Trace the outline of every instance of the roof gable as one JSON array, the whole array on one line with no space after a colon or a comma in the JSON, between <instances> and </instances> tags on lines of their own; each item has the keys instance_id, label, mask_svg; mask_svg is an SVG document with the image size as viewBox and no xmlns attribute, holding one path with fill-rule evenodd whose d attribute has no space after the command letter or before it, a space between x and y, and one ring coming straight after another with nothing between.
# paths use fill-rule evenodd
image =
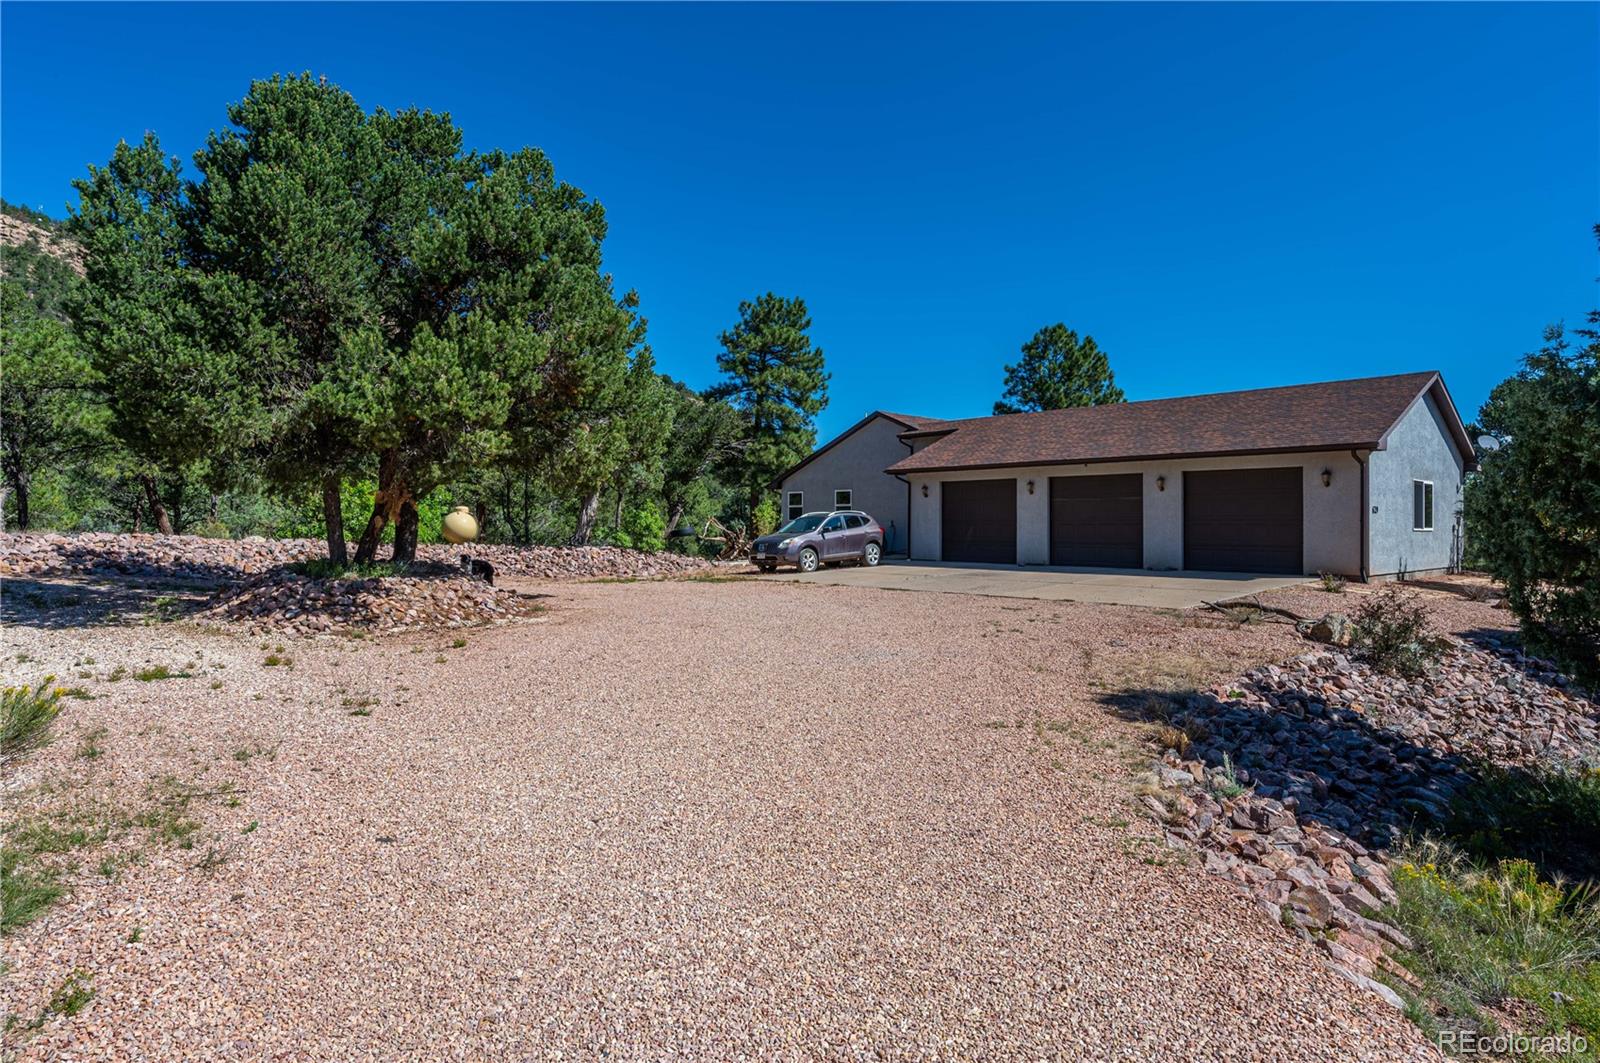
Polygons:
<instances>
[{"instance_id":1,"label":"roof gable","mask_svg":"<svg viewBox=\"0 0 1600 1063\"><path fill-rule=\"evenodd\" d=\"M807 465L877 419L882 418L889 420L907 431L915 431L929 424L941 423L935 419L890 413L883 411L872 411L846 430L781 473L770 482L768 486L775 489L781 488L783 482Z\"/></svg>"}]
</instances>

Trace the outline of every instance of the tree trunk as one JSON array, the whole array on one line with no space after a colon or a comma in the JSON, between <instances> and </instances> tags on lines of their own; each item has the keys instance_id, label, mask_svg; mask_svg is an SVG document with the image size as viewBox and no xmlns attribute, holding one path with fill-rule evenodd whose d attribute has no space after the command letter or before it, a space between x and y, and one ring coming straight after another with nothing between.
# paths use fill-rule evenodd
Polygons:
<instances>
[{"instance_id":1,"label":"tree trunk","mask_svg":"<svg viewBox=\"0 0 1600 1063\"><path fill-rule=\"evenodd\" d=\"M378 487L374 500L373 511L359 541L355 561L359 565L373 564L386 525L397 518L402 504L411 500L404 483L397 452L390 450L384 452L380 460Z\"/></svg>"},{"instance_id":2,"label":"tree trunk","mask_svg":"<svg viewBox=\"0 0 1600 1063\"><path fill-rule=\"evenodd\" d=\"M685 506L680 502L675 504L671 509L667 526L668 535L679 527L683 517Z\"/></svg>"},{"instance_id":3,"label":"tree trunk","mask_svg":"<svg viewBox=\"0 0 1600 1063\"><path fill-rule=\"evenodd\" d=\"M135 495L133 502L133 532L136 534L142 534L143 530L143 504L141 496Z\"/></svg>"},{"instance_id":4,"label":"tree trunk","mask_svg":"<svg viewBox=\"0 0 1600 1063\"><path fill-rule=\"evenodd\" d=\"M166 507L159 498L155 476L146 474L140 477L140 482L158 534L165 535L173 535L173 526Z\"/></svg>"},{"instance_id":5,"label":"tree trunk","mask_svg":"<svg viewBox=\"0 0 1600 1063\"><path fill-rule=\"evenodd\" d=\"M600 498L599 491L595 490L585 495L581 504L576 526L570 542L574 546L589 545L597 515Z\"/></svg>"},{"instance_id":6,"label":"tree trunk","mask_svg":"<svg viewBox=\"0 0 1600 1063\"><path fill-rule=\"evenodd\" d=\"M489 510L486 504L481 499L475 503L474 510L474 515L479 527L479 534L481 540L484 537L488 528L489 516Z\"/></svg>"},{"instance_id":7,"label":"tree trunk","mask_svg":"<svg viewBox=\"0 0 1600 1063\"><path fill-rule=\"evenodd\" d=\"M13 503L15 524L18 530L24 531L28 530L31 519L29 496L30 479L26 471L20 468L13 467L6 470L7 494ZM0 518L0 528L4 528L3 518Z\"/></svg>"},{"instance_id":8,"label":"tree trunk","mask_svg":"<svg viewBox=\"0 0 1600 1063\"><path fill-rule=\"evenodd\" d=\"M397 517L395 540L392 555L393 562L401 564L410 564L415 562L419 535L419 512L413 501L408 498L401 506Z\"/></svg>"},{"instance_id":9,"label":"tree trunk","mask_svg":"<svg viewBox=\"0 0 1600 1063\"><path fill-rule=\"evenodd\" d=\"M620 487L617 492L616 502L614 512L614 528L619 531L622 529L623 521L625 498L625 493Z\"/></svg>"},{"instance_id":10,"label":"tree trunk","mask_svg":"<svg viewBox=\"0 0 1600 1063\"><path fill-rule=\"evenodd\" d=\"M322 497L325 525L325 532L330 563L342 566L349 564L342 515L341 483L338 476L332 474L323 476L322 487Z\"/></svg>"}]
</instances>

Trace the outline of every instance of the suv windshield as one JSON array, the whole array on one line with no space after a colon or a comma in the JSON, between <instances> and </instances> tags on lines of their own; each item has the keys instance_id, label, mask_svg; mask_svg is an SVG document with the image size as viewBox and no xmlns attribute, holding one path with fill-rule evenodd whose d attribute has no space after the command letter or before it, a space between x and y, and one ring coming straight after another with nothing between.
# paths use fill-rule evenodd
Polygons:
<instances>
[{"instance_id":1,"label":"suv windshield","mask_svg":"<svg viewBox=\"0 0 1600 1063\"><path fill-rule=\"evenodd\" d=\"M778 534L792 535L815 531L827 516L827 514L805 514L789 522L778 530Z\"/></svg>"}]
</instances>

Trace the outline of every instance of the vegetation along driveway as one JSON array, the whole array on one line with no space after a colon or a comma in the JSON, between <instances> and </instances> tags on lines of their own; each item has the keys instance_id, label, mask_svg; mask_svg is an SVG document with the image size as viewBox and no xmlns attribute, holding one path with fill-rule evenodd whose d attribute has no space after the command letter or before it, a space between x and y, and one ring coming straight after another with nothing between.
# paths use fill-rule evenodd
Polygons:
<instances>
[{"instance_id":1,"label":"vegetation along driveway","mask_svg":"<svg viewBox=\"0 0 1600 1063\"><path fill-rule=\"evenodd\" d=\"M787 571L764 578L893 590L925 591L1061 601L1184 609L1306 583L1306 577L1202 572L1152 572L1148 570L938 563L934 562L887 562L875 568L843 567L808 573Z\"/></svg>"},{"instance_id":2,"label":"vegetation along driveway","mask_svg":"<svg viewBox=\"0 0 1600 1063\"><path fill-rule=\"evenodd\" d=\"M1407 1059L1433 1056L1416 1027L1340 977L1225 879L1199 873L1132 809L1132 772L1151 758L1142 728L1109 711L1105 699L1125 689L1211 681L1299 648L1282 625L1232 626L1206 615L989 597L919 595L745 579L530 585L551 595L543 620L491 630L276 643L185 622L62 627L46 611L12 620L11 650L79 687L56 738L9 779L18 815L54 809L88 831L99 816L155 823L141 852L110 860L88 850L69 894L7 940L9 1008L41 1023L17 1043L23 1057L352 1058L518 1057L607 1054L614 1058L1004 1058ZM70 985L90 986L94 999L74 1016L48 1002Z\"/></svg>"}]
</instances>

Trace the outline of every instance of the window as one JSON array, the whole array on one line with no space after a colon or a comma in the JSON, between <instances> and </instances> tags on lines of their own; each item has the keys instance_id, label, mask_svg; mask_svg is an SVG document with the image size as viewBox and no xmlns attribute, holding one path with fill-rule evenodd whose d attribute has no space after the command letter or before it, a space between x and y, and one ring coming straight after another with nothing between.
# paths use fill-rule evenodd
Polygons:
<instances>
[{"instance_id":1,"label":"window","mask_svg":"<svg viewBox=\"0 0 1600 1063\"><path fill-rule=\"evenodd\" d=\"M852 508L852 491L848 489L836 490L834 493L834 509L837 510Z\"/></svg>"},{"instance_id":2,"label":"window","mask_svg":"<svg viewBox=\"0 0 1600 1063\"><path fill-rule=\"evenodd\" d=\"M803 493L798 491L787 492L787 505L786 520L792 520L798 518L803 514Z\"/></svg>"},{"instance_id":3,"label":"window","mask_svg":"<svg viewBox=\"0 0 1600 1063\"><path fill-rule=\"evenodd\" d=\"M846 514L844 518L846 529L856 529L864 526L866 522L864 518L857 514Z\"/></svg>"},{"instance_id":4,"label":"window","mask_svg":"<svg viewBox=\"0 0 1600 1063\"><path fill-rule=\"evenodd\" d=\"M1414 515L1413 524L1414 530L1434 530L1434 485L1431 481L1413 480L1413 505Z\"/></svg>"},{"instance_id":5,"label":"window","mask_svg":"<svg viewBox=\"0 0 1600 1063\"><path fill-rule=\"evenodd\" d=\"M826 532L834 532L843 529L843 517L838 515L827 518L819 531Z\"/></svg>"}]
</instances>

